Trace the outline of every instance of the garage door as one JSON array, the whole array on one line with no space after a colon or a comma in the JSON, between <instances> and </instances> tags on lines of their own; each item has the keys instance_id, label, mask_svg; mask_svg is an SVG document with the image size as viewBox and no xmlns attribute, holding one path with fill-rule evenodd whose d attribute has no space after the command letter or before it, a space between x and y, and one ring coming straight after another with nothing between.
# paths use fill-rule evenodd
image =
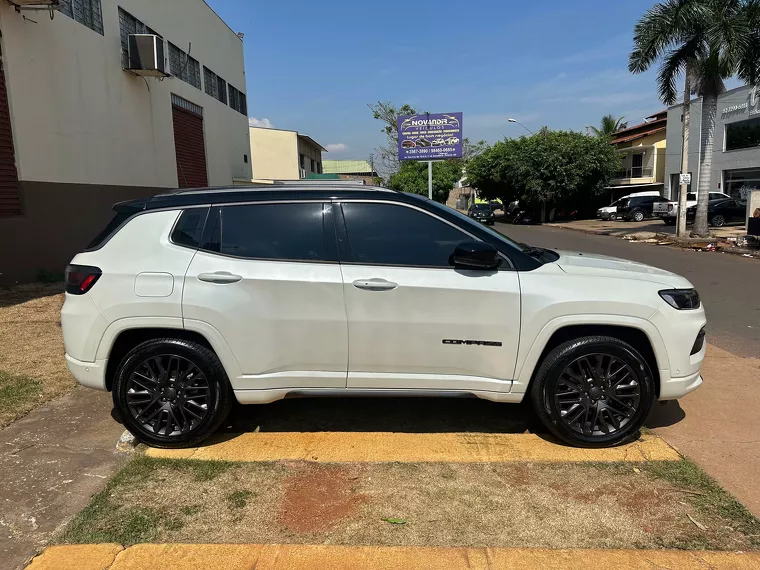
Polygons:
<instances>
[{"instance_id":1,"label":"garage door","mask_svg":"<svg viewBox=\"0 0 760 570\"><path fill-rule=\"evenodd\" d=\"M173 123L179 188L195 188L208 186L206 158L204 139L203 118L203 109L193 103L172 94Z\"/></svg>"},{"instance_id":2,"label":"garage door","mask_svg":"<svg viewBox=\"0 0 760 570\"><path fill-rule=\"evenodd\" d=\"M21 207L13 141L5 78L1 60L0 63L0 217L21 215Z\"/></svg>"}]
</instances>

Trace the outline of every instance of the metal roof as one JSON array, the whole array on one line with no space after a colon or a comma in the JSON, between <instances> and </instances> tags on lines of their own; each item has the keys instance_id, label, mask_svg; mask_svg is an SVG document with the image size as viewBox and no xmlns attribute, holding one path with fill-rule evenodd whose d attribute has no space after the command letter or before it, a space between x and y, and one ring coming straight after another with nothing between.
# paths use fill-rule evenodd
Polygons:
<instances>
[{"instance_id":1,"label":"metal roof","mask_svg":"<svg viewBox=\"0 0 760 570\"><path fill-rule=\"evenodd\" d=\"M372 174L372 167L368 161L364 160L322 160L323 172L326 174L350 174L363 173Z\"/></svg>"}]
</instances>

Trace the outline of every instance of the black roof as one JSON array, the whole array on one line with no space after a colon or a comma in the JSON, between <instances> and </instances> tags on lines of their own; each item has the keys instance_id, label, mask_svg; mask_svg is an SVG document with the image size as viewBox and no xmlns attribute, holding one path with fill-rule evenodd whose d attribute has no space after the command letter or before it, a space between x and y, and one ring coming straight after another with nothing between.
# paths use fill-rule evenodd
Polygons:
<instances>
[{"instance_id":1,"label":"black roof","mask_svg":"<svg viewBox=\"0 0 760 570\"><path fill-rule=\"evenodd\" d=\"M149 197L118 203L113 208L118 211L133 212L147 210L240 202L316 199L317 200L369 198L389 198L394 201L411 203L427 202L428 198L413 194L403 193L384 188L354 184L327 184L323 182L319 184L299 183L294 182L289 184L266 184L247 186L220 187L176 190Z\"/></svg>"}]
</instances>

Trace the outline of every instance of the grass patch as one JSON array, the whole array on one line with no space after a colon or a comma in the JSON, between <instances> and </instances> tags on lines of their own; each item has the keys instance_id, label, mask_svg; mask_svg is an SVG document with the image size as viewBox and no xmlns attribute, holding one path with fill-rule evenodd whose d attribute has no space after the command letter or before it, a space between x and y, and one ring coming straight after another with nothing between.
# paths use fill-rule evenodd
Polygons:
<instances>
[{"instance_id":1,"label":"grass patch","mask_svg":"<svg viewBox=\"0 0 760 570\"><path fill-rule=\"evenodd\" d=\"M43 390L42 382L25 376L13 374L6 372L0 371L0 417L8 417L16 415L23 415L36 406L40 400Z\"/></svg>"},{"instance_id":2,"label":"grass patch","mask_svg":"<svg viewBox=\"0 0 760 570\"><path fill-rule=\"evenodd\" d=\"M4 374L0 382L0 428L23 416L36 407L72 389L76 384L66 367L60 320L60 313L63 297L61 284L37 284L0 289L0 373Z\"/></svg>"},{"instance_id":3,"label":"grass patch","mask_svg":"<svg viewBox=\"0 0 760 570\"><path fill-rule=\"evenodd\" d=\"M201 505L186 505L173 510L137 504L122 503L121 496L126 492L136 489L145 489L150 494L150 484L159 472L168 473L170 479L178 473L190 474L195 482L204 483L212 481L233 467L232 463L157 459L140 456L134 459L112 478L101 492L94 496L90 504L78 514L65 531L61 539L63 543L112 543L131 544L154 541L163 532L178 531L184 527L186 519L194 517L204 509ZM188 489L171 489L177 493L186 493L194 490Z\"/></svg>"},{"instance_id":4,"label":"grass patch","mask_svg":"<svg viewBox=\"0 0 760 570\"><path fill-rule=\"evenodd\" d=\"M641 469L646 472L669 483L675 487L693 493L685 493L687 500L698 510L703 513L716 515L725 520L735 530L747 536L754 547L760 547L760 521L756 518L739 502L723 489L708 475L689 459L678 462L651 462L642 464Z\"/></svg>"},{"instance_id":5,"label":"grass patch","mask_svg":"<svg viewBox=\"0 0 760 570\"><path fill-rule=\"evenodd\" d=\"M255 496L253 492L246 489L237 490L227 495L227 499L233 508L240 509L244 509L247 505L249 499Z\"/></svg>"}]
</instances>

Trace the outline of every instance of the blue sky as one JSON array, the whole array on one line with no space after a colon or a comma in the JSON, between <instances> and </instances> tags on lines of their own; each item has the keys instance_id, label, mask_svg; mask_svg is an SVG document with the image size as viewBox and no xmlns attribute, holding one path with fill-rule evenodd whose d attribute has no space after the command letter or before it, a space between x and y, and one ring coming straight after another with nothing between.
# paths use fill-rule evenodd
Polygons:
<instances>
[{"instance_id":1,"label":"blue sky","mask_svg":"<svg viewBox=\"0 0 760 570\"><path fill-rule=\"evenodd\" d=\"M367 105L380 99L414 106L419 112L464 112L464 135L473 140L495 141L525 133L519 125L506 123L513 116L533 131L542 128L583 130L609 112L635 122L664 107L656 98L655 71L634 77L626 71L633 27L638 18L654 3L650 0L559 0L454 2L450 0L406 2L387 0L383 3L335 0L319 3L299 1L206 0L234 30L244 32L249 115L277 127L305 132L330 150L325 159L366 159L373 148L384 142L380 123L373 119Z\"/></svg>"}]
</instances>

